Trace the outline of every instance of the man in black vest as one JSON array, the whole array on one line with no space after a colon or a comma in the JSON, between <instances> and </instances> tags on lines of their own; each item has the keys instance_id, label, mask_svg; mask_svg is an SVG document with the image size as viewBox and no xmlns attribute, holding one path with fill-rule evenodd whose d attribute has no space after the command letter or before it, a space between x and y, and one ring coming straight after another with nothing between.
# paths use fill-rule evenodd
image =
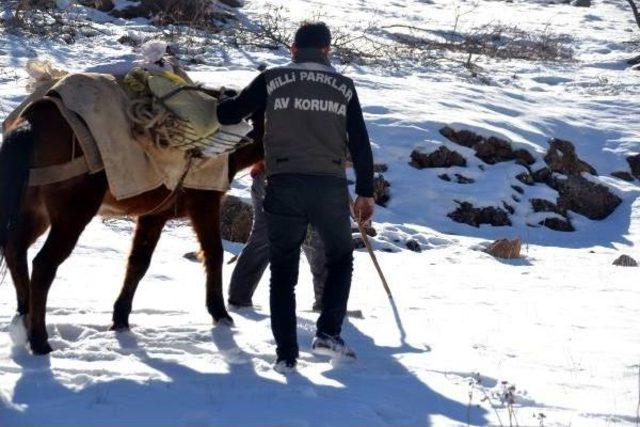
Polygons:
<instances>
[{"instance_id":1,"label":"man in black vest","mask_svg":"<svg viewBox=\"0 0 640 427\"><path fill-rule=\"evenodd\" d=\"M353 263L353 246L349 213L349 199L345 169L348 149L355 170L357 198L353 208L357 221L370 221L374 211L373 192L373 164L371 148L358 97L352 80L339 74L329 63L331 32L324 23L305 23L297 30L291 51L293 60L290 64L264 71L235 98L221 102L218 109L218 118L221 124L234 124L254 111L265 109L264 147L268 184L264 202L269 236L271 272L271 324L277 347L276 371L283 372L295 369L299 352L296 333L295 286L298 280L298 266L301 246L309 224L317 230L325 245L327 276L320 315L312 348L315 353L355 357L355 353L344 342L340 336L350 291Z\"/></svg>"}]
</instances>

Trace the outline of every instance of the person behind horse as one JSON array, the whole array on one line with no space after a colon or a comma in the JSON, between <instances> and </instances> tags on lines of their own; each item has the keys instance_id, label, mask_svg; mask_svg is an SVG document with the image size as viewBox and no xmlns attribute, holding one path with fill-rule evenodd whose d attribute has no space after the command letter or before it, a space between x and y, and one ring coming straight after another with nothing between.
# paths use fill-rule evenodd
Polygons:
<instances>
[{"instance_id":1,"label":"person behind horse","mask_svg":"<svg viewBox=\"0 0 640 427\"><path fill-rule=\"evenodd\" d=\"M251 196L254 215L251 232L245 246L239 256L230 281L228 302L231 307L238 308L253 307L252 298L265 270L269 264L269 244L267 228L267 219L263 207L266 188L266 176L263 160L254 165L251 170L251 176L253 180L251 188ZM308 227L307 235L303 244L302 249L308 261L312 275L315 301L313 305L313 311L320 311L323 290L327 272L325 264L324 246L318 233L312 227Z\"/></svg>"},{"instance_id":2,"label":"person behind horse","mask_svg":"<svg viewBox=\"0 0 640 427\"><path fill-rule=\"evenodd\" d=\"M236 97L222 102L218 109L218 119L223 124L234 124L256 110L265 109L264 149L268 182L264 204L267 220L271 276L270 291L271 325L276 343L276 371L285 372L295 369L299 355L297 338L294 288L298 280L300 249L309 224L317 230L325 246L327 275L316 335L311 346L314 352L355 358L355 352L346 345L340 335L350 293L353 265L353 246L349 209L349 195L345 170L347 149L351 156L356 177L354 215L359 222L370 221L374 211L373 190L373 160L368 134L353 81L337 72L329 62L331 34L325 23L305 23L297 30L291 51L293 61L286 66L265 70Z\"/></svg>"}]
</instances>

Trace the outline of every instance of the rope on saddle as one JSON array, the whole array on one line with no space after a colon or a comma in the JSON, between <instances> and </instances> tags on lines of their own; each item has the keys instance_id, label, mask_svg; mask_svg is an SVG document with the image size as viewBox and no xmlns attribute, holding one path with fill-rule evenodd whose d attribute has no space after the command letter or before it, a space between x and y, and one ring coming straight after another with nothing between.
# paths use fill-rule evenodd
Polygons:
<instances>
[{"instance_id":1,"label":"rope on saddle","mask_svg":"<svg viewBox=\"0 0 640 427\"><path fill-rule=\"evenodd\" d=\"M197 151L202 156L210 157L234 151L253 142L251 138L218 128L213 133L202 135L200 126L196 127L189 121L189 117L177 113L174 107L169 105L178 96L187 92L200 92L207 100L216 99L210 95L212 91L201 86L185 84L177 77L166 74L154 77L164 79L177 86L160 96L154 93L150 88L149 84L150 74L144 70L134 69L125 78L125 83L129 90L131 101L127 113L134 126L134 130L151 135L153 143L160 148L175 148L185 151ZM196 96L189 101L197 104L203 102ZM211 121L217 123L217 118L212 116ZM210 113L215 116L214 110Z\"/></svg>"},{"instance_id":2,"label":"rope on saddle","mask_svg":"<svg viewBox=\"0 0 640 427\"><path fill-rule=\"evenodd\" d=\"M127 112L131 121L152 135L153 141L156 146L162 148L174 147L185 151L193 149L216 146L216 155L234 151L253 142L251 138L220 129L214 135L204 138L198 138L189 122L179 118L164 106L163 98L150 97L142 97L132 100ZM172 96L181 91L190 90L206 91L199 87L184 87L171 94Z\"/></svg>"}]
</instances>

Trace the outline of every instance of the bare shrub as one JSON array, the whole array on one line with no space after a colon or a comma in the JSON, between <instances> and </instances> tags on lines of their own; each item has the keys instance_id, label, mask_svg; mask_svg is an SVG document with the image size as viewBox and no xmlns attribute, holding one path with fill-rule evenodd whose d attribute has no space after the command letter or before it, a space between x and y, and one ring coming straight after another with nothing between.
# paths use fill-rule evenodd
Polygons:
<instances>
[{"instance_id":1,"label":"bare shrub","mask_svg":"<svg viewBox=\"0 0 640 427\"><path fill-rule=\"evenodd\" d=\"M272 50L277 50L282 48L289 49L292 44L292 36L295 26L286 18L286 8L282 7L268 7L264 14L260 15L257 19L251 21L247 20L241 21L238 26L231 35L233 41L236 46L249 47Z\"/></svg>"},{"instance_id":2,"label":"bare shrub","mask_svg":"<svg viewBox=\"0 0 640 427\"><path fill-rule=\"evenodd\" d=\"M394 26L384 27L383 30L388 32L389 36L399 43L419 50L461 53L467 55L475 55L507 60L512 59L535 61L568 61L573 59L573 51L570 46L571 38L566 35L552 33L548 28L540 32L527 31L517 27L498 24L488 24L470 30L464 33L434 31L415 27L401 26ZM392 31L403 28L403 32Z\"/></svg>"},{"instance_id":3,"label":"bare shrub","mask_svg":"<svg viewBox=\"0 0 640 427\"><path fill-rule=\"evenodd\" d=\"M403 25L383 26L376 23L369 23L351 32L346 32L338 28L334 29L333 40L333 56L340 64L348 64L393 67L406 67L431 65L437 62L446 61L460 63L471 69L475 68L472 58L485 57L508 60L513 59L533 61L569 61L573 59L573 51L570 46L570 37L551 32L548 27L541 31L526 31L517 27L494 24L474 28L465 33L459 33L457 21L452 31L444 32ZM292 36L298 24L287 19L287 10L283 7L271 7L251 21L243 21L229 32L235 46L274 50L291 48ZM322 20L322 16L316 16L316 20Z\"/></svg>"},{"instance_id":4,"label":"bare shrub","mask_svg":"<svg viewBox=\"0 0 640 427\"><path fill-rule=\"evenodd\" d=\"M546 29L540 32L525 31L517 27L500 25L486 25L460 33L457 19L452 31L436 31L404 25L382 26L375 22L357 24L348 31L338 28L333 28L333 58L337 64L382 67L389 69L407 69L434 65L438 63L460 64L470 70L472 76L481 78L481 68L477 65L479 58L512 59L538 61L567 61L572 59L574 53L569 46L569 37L555 34ZM169 42L174 53L180 60L190 63L210 62L218 49L218 56L222 61L229 47L240 49L287 50L291 47L293 35L298 23L291 20L285 7L266 6L264 12L250 19L218 7L208 0L142 0L123 10L109 9L109 0L76 0L91 7L100 7L113 15L125 18L145 17L157 25L148 35L155 38L159 37ZM13 19L4 26L29 34L52 38L58 37L71 44L81 35L90 35L98 32L79 14L80 7L71 8L67 11L58 10L52 0L10 0L14 9ZM119 38L121 43L136 46L137 40L127 36ZM319 14L313 20L323 20Z\"/></svg>"},{"instance_id":5,"label":"bare shrub","mask_svg":"<svg viewBox=\"0 0 640 427\"><path fill-rule=\"evenodd\" d=\"M114 16L129 19L143 17L151 20L157 25L163 26L170 25L184 25L196 29L219 32L220 25L235 17L232 14L214 6L211 0L143 0L139 2L121 10L113 10L109 12Z\"/></svg>"},{"instance_id":6,"label":"bare shrub","mask_svg":"<svg viewBox=\"0 0 640 427\"><path fill-rule=\"evenodd\" d=\"M424 51L419 52L413 47L403 45L385 37L379 31L380 26L375 23L369 23L349 33L339 28L332 28L332 34L333 38L332 45L333 58L342 65L353 64L357 65L398 66L404 63L418 60L423 64L427 58L432 61L437 58L426 55ZM268 7L266 11L251 21L243 21L235 28L231 29L230 35L235 46L272 50L289 49L293 42L292 37L299 23L290 21L287 17L288 13L286 7ZM320 15L316 15L312 20L320 21L324 18Z\"/></svg>"},{"instance_id":7,"label":"bare shrub","mask_svg":"<svg viewBox=\"0 0 640 427\"><path fill-rule=\"evenodd\" d=\"M91 22L84 19L79 10L71 8L64 10L59 9L54 0L9 0L9 8L13 13L10 19L4 21L0 21L0 25L4 26L9 32L21 33L25 35L45 38L60 39L69 44L73 43L80 37L92 37L103 32L94 26Z\"/></svg>"}]
</instances>

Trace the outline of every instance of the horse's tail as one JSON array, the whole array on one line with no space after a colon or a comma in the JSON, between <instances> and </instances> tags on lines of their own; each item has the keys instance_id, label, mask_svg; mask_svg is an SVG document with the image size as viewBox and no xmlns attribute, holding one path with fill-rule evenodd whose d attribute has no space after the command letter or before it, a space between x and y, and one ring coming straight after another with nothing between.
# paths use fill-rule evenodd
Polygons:
<instances>
[{"instance_id":1,"label":"horse's tail","mask_svg":"<svg viewBox=\"0 0 640 427\"><path fill-rule=\"evenodd\" d=\"M22 201L28 182L30 160L35 140L31 126L28 122L24 122L7 133L0 148L0 273L1 271L0 282L4 279L5 274L4 250L8 242L10 233L18 221Z\"/></svg>"}]
</instances>

